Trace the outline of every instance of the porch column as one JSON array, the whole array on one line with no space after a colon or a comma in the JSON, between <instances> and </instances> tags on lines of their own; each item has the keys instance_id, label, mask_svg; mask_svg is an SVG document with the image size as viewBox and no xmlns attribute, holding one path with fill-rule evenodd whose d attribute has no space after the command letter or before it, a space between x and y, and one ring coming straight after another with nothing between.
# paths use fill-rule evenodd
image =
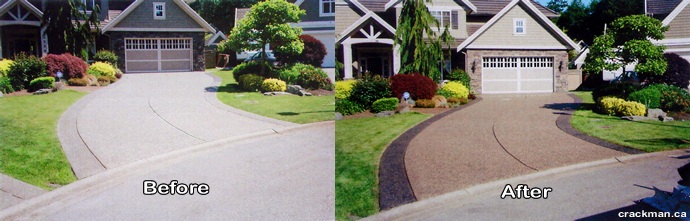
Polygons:
<instances>
[{"instance_id":1,"label":"porch column","mask_svg":"<svg viewBox=\"0 0 690 221\"><path fill-rule=\"evenodd\" d=\"M41 27L40 32L41 51L42 56L46 56L48 53L49 52L48 39L46 32L47 27Z\"/></svg>"},{"instance_id":2,"label":"porch column","mask_svg":"<svg viewBox=\"0 0 690 221\"><path fill-rule=\"evenodd\" d=\"M398 74L401 67L400 66L401 61L400 60L400 45L395 45L393 49L393 74Z\"/></svg>"},{"instance_id":3,"label":"porch column","mask_svg":"<svg viewBox=\"0 0 690 221\"><path fill-rule=\"evenodd\" d=\"M352 44L347 41L343 43L344 55L343 53L344 63L344 79L352 79L353 77L353 73L352 48Z\"/></svg>"}]
</instances>

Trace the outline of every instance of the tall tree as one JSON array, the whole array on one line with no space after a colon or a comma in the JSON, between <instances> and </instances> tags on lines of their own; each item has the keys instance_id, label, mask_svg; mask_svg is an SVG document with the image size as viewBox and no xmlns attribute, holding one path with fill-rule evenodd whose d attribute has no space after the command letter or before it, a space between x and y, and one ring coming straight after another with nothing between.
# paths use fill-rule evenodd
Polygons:
<instances>
[{"instance_id":1,"label":"tall tree","mask_svg":"<svg viewBox=\"0 0 690 221\"><path fill-rule=\"evenodd\" d=\"M188 5L193 9L205 20L221 31L228 34L235 24L235 8L246 8L256 3L259 0L196 0Z\"/></svg>"},{"instance_id":2,"label":"tall tree","mask_svg":"<svg viewBox=\"0 0 690 221\"><path fill-rule=\"evenodd\" d=\"M42 26L46 27L50 46L49 53L59 54L67 52L80 57L85 60L88 60L88 48L96 43L96 39L100 33L99 28L99 22L98 15L100 11L99 7L95 7L91 13L87 13L86 7L82 1L74 0L66 1L47 1L47 7L42 18ZM96 30L92 33L92 28Z\"/></svg>"},{"instance_id":3,"label":"tall tree","mask_svg":"<svg viewBox=\"0 0 690 221\"><path fill-rule=\"evenodd\" d=\"M395 34L395 44L400 46L401 66L400 73L419 73L430 77L437 81L440 77L441 73L439 61L443 60L442 42L447 40L447 38L439 38L436 32L441 30L439 23L430 13L425 3L431 3L431 0L403 0L401 13L399 18L398 27ZM433 27L438 27L435 31Z\"/></svg>"},{"instance_id":4,"label":"tall tree","mask_svg":"<svg viewBox=\"0 0 690 221\"><path fill-rule=\"evenodd\" d=\"M611 22L619 18L631 15L637 15L644 14L644 1L638 0L630 1L632 0L601 0L597 1L593 1L590 5L591 14L586 22L590 27L589 34L584 40L591 43L595 35L599 35L603 33L605 24L611 25Z\"/></svg>"},{"instance_id":5,"label":"tall tree","mask_svg":"<svg viewBox=\"0 0 690 221\"><path fill-rule=\"evenodd\" d=\"M266 45L270 44L274 52L285 54L297 54L301 53L304 47L303 43L299 39L302 29L298 27L293 27L288 23L296 23L300 21L300 16L306 13L295 5L284 0L267 0L262 2L255 4L246 15L231 32L228 40L226 44L231 50L240 51L262 50L261 63L265 62L265 56ZM261 65L261 74L265 74L264 65Z\"/></svg>"},{"instance_id":6,"label":"tall tree","mask_svg":"<svg viewBox=\"0 0 690 221\"><path fill-rule=\"evenodd\" d=\"M568 4L567 0L549 0L549 1L546 6L550 9L558 13L562 13L568 6Z\"/></svg>"},{"instance_id":7,"label":"tall tree","mask_svg":"<svg viewBox=\"0 0 690 221\"><path fill-rule=\"evenodd\" d=\"M560 17L558 18L557 25L563 29L567 30L569 37L573 39L581 40L590 38L591 34L589 32L590 26L586 22L587 18L589 17L590 13L589 9L583 4L581 0L573 0L564 12L562 12Z\"/></svg>"},{"instance_id":8,"label":"tall tree","mask_svg":"<svg viewBox=\"0 0 690 221\"><path fill-rule=\"evenodd\" d=\"M635 71L643 75L662 75L666 70L668 65L663 55L664 46L656 46L649 40L662 40L664 37L664 32L668 30L668 26L663 26L659 20L643 15L632 15L617 19L612 23L609 31L605 34L595 38L594 43L590 49L590 53L586 59L584 70L590 73L601 73L602 70L615 70L628 64L636 63Z\"/></svg>"}]
</instances>

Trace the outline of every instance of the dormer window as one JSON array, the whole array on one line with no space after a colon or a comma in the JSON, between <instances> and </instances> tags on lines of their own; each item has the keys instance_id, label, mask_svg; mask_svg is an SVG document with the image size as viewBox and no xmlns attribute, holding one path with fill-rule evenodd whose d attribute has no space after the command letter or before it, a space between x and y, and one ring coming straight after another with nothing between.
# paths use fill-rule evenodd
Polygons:
<instances>
[{"instance_id":1,"label":"dormer window","mask_svg":"<svg viewBox=\"0 0 690 221\"><path fill-rule=\"evenodd\" d=\"M330 16L335 16L335 0L320 0L320 15L321 17Z\"/></svg>"},{"instance_id":2,"label":"dormer window","mask_svg":"<svg viewBox=\"0 0 690 221\"><path fill-rule=\"evenodd\" d=\"M449 25L451 20L451 13L449 10L447 11L432 10L431 12L430 10L431 15L439 22L439 27L443 28L445 25Z\"/></svg>"},{"instance_id":3,"label":"dormer window","mask_svg":"<svg viewBox=\"0 0 690 221\"><path fill-rule=\"evenodd\" d=\"M525 19L519 18L515 18L514 21L514 34L517 35L522 35L526 34L526 30Z\"/></svg>"},{"instance_id":4,"label":"dormer window","mask_svg":"<svg viewBox=\"0 0 690 221\"><path fill-rule=\"evenodd\" d=\"M166 18L165 13L165 3L163 2L154 2L153 5L153 11L154 19L157 20L163 20Z\"/></svg>"}]
</instances>

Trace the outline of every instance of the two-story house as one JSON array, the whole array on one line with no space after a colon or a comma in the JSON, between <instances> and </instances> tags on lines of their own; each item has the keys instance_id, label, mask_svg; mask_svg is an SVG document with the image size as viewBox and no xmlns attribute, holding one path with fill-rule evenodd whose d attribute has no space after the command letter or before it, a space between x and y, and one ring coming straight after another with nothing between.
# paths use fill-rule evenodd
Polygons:
<instances>
[{"instance_id":1,"label":"two-story house","mask_svg":"<svg viewBox=\"0 0 690 221\"><path fill-rule=\"evenodd\" d=\"M471 76L473 89L478 93L528 93L561 92L567 90L567 51L580 48L548 19L559 15L532 0L436 0L426 6L444 28L449 23L451 35L455 38L450 47L446 46L446 66L463 69ZM344 63L345 79L351 78L358 72L368 72L390 76L400 70L400 60L398 50L393 40L402 5L400 0L336 0L336 43L340 45L337 58Z\"/></svg>"},{"instance_id":2,"label":"two-story house","mask_svg":"<svg viewBox=\"0 0 690 221\"><path fill-rule=\"evenodd\" d=\"M118 66L125 72L200 71L204 70L204 56L203 52L205 44L204 37L205 33L215 33L215 29L194 12L184 0L82 0L89 11L97 7L101 10L99 16L101 37L94 48L111 50L120 57ZM46 2L52 0L0 0L0 44L2 48L0 57L10 57L15 54L21 52L42 56L50 52L50 46L47 41L50 35L41 24L41 19L46 8Z\"/></svg>"},{"instance_id":3,"label":"two-story house","mask_svg":"<svg viewBox=\"0 0 690 221\"><path fill-rule=\"evenodd\" d=\"M689 61L690 61L690 7L688 7L690 0L647 0L645 10L647 15L649 15L662 21L663 26L669 26L669 30L665 34L665 39L655 42L655 43L666 46L665 53L675 53Z\"/></svg>"}]
</instances>

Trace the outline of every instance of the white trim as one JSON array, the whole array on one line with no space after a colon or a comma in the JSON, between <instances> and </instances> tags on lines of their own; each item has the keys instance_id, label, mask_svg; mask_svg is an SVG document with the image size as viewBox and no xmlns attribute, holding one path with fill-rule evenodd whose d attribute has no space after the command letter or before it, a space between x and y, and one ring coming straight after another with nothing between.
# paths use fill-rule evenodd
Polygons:
<instances>
[{"instance_id":1,"label":"white trim","mask_svg":"<svg viewBox=\"0 0 690 221\"><path fill-rule=\"evenodd\" d=\"M294 4L298 6L299 6L305 1L303 0L297 0Z\"/></svg>"},{"instance_id":2,"label":"white trim","mask_svg":"<svg viewBox=\"0 0 690 221\"><path fill-rule=\"evenodd\" d=\"M681 48L677 49L668 49L664 51L668 53L681 52L690 52L690 48Z\"/></svg>"},{"instance_id":3,"label":"white trim","mask_svg":"<svg viewBox=\"0 0 690 221\"><path fill-rule=\"evenodd\" d=\"M568 48L562 45L558 46L530 46L508 45L471 45L466 47L468 49L502 49L523 50L564 50L568 49Z\"/></svg>"},{"instance_id":4,"label":"white trim","mask_svg":"<svg viewBox=\"0 0 690 221\"><path fill-rule=\"evenodd\" d=\"M367 13L371 11L368 9L356 0L346 0L344 1L348 1L354 5L364 13L366 14Z\"/></svg>"},{"instance_id":5,"label":"white trim","mask_svg":"<svg viewBox=\"0 0 690 221\"><path fill-rule=\"evenodd\" d=\"M390 0L389 2L385 4L385 10L387 10L397 5L402 1L400 0ZM469 1L467 0L461 0L461 2L467 6L472 12L477 12L477 7Z\"/></svg>"},{"instance_id":6,"label":"white trim","mask_svg":"<svg viewBox=\"0 0 690 221\"><path fill-rule=\"evenodd\" d=\"M333 30L315 30L311 31L303 31L302 34L327 34L331 33L335 34L335 31Z\"/></svg>"},{"instance_id":7,"label":"white trim","mask_svg":"<svg viewBox=\"0 0 690 221\"><path fill-rule=\"evenodd\" d=\"M354 38L348 38L341 43L344 44L352 44L371 43L377 43L393 45L394 43L393 39L382 39Z\"/></svg>"},{"instance_id":8,"label":"white trim","mask_svg":"<svg viewBox=\"0 0 690 221\"><path fill-rule=\"evenodd\" d=\"M227 36L221 31L217 31L213 36L206 41L205 45L208 46L214 44L213 42L215 42L220 36L223 40L227 40Z\"/></svg>"},{"instance_id":9,"label":"white trim","mask_svg":"<svg viewBox=\"0 0 690 221\"><path fill-rule=\"evenodd\" d=\"M20 4L31 11L36 16L40 19L43 15L43 13L26 0L11 0L0 6L0 15L4 15L6 13L12 8L9 7L15 6L14 3Z\"/></svg>"},{"instance_id":10,"label":"white trim","mask_svg":"<svg viewBox=\"0 0 690 221\"><path fill-rule=\"evenodd\" d=\"M202 18L182 0L171 0L174 2L194 20L200 25L205 32L215 32L216 30ZM114 27L126 17L140 5L145 0L137 0L132 3L118 16L101 30L101 33L106 33L104 32L109 31ZM27 0L20 0L25 1Z\"/></svg>"},{"instance_id":11,"label":"white trim","mask_svg":"<svg viewBox=\"0 0 690 221\"><path fill-rule=\"evenodd\" d=\"M365 15L356 21L346 29L342 32L340 34L338 38L336 38L336 43L340 43L344 38L349 37L350 34L358 29L358 27L369 19L371 18L373 19L381 25L387 30L391 33L395 34L395 28L394 28L381 18L373 12L367 12Z\"/></svg>"},{"instance_id":12,"label":"white trim","mask_svg":"<svg viewBox=\"0 0 690 221\"><path fill-rule=\"evenodd\" d=\"M690 4L690 0L683 0L662 22L663 27L664 26L667 26L681 13L688 4L689 2Z\"/></svg>"},{"instance_id":13,"label":"white trim","mask_svg":"<svg viewBox=\"0 0 690 221\"><path fill-rule=\"evenodd\" d=\"M13 25L23 25L40 27L41 26L41 22L39 21L8 21L0 20L0 26Z\"/></svg>"},{"instance_id":14,"label":"white trim","mask_svg":"<svg viewBox=\"0 0 690 221\"><path fill-rule=\"evenodd\" d=\"M328 28L335 27L335 21L310 21L312 22L307 22L291 23L291 26L296 26L304 28Z\"/></svg>"},{"instance_id":15,"label":"white trim","mask_svg":"<svg viewBox=\"0 0 690 221\"><path fill-rule=\"evenodd\" d=\"M153 2L153 19L156 20L165 20L166 18L166 11L165 2ZM162 6L162 9L160 10L162 13L161 17L160 15L159 17L156 12L158 11L157 6Z\"/></svg>"},{"instance_id":16,"label":"white trim","mask_svg":"<svg viewBox=\"0 0 690 221\"><path fill-rule=\"evenodd\" d=\"M117 28L112 28L108 31L128 31L147 32L205 32L206 30L207 29L199 28L123 28L115 27Z\"/></svg>"},{"instance_id":17,"label":"white trim","mask_svg":"<svg viewBox=\"0 0 690 221\"><path fill-rule=\"evenodd\" d=\"M682 43L686 43L690 42L690 38L672 38L674 39L669 39L657 40L651 41L655 44L665 44Z\"/></svg>"},{"instance_id":18,"label":"white trim","mask_svg":"<svg viewBox=\"0 0 690 221\"><path fill-rule=\"evenodd\" d=\"M518 36L523 36L527 34L526 27L526 19L524 18L513 18L513 35ZM521 22L522 24L522 32L519 32L517 31L518 27L518 22Z\"/></svg>"},{"instance_id":19,"label":"white trim","mask_svg":"<svg viewBox=\"0 0 690 221\"><path fill-rule=\"evenodd\" d=\"M319 0L319 16L322 17L334 17L335 15L335 0ZM332 3L334 8L332 12L330 13L324 13L324 11L323 4L324 6L324 1L328 1Z\"/></svg>"},{"instance_id":20,"label":"white trim","mask_svg":"<svg viewBox=\"0 0 690 221\"><path fill-rule=\"evenodd\" d=\"M559 36L561 40L564 40L571 48L580 51L580 46L571 39L557 27L542 13L528 0L513 0L506 6L496 15L492 17L489 21L473 34L461 44L457 47L457 51L461 51L464 47L465 48L472 43L498 21L503 18L504 15L513 8L519 3L522 2L530 10L526 11L537 15L542 24L546 24L546 28L556 33L558 38Z\"/></svg>"}]
</instances>

